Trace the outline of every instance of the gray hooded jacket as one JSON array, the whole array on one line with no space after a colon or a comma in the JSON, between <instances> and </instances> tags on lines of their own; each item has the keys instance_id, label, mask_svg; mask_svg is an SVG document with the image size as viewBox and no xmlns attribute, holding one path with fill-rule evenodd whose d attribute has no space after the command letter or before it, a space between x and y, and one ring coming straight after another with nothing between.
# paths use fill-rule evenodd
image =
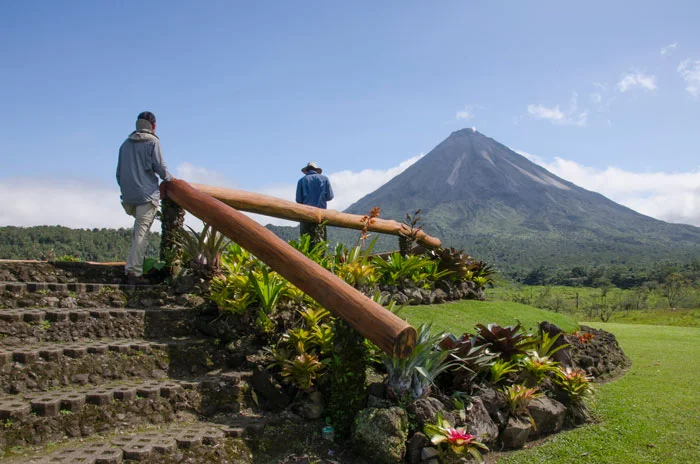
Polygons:
<instances>
[{"instance_id":1,"label":"gray hooded jacket","mask_svg":"<svg viewBox=\"0 0 700 464\"><path fill-rule=\"evenodd\" d=\"M142 129L132 132L120 147L116 175L117 181L121 189L122 203L137 205L160 200L159 183L156 174L164 181L169 181L174 177L169 173L162 156L159 139L152 131Z\"/></svg>"}]
</instances>

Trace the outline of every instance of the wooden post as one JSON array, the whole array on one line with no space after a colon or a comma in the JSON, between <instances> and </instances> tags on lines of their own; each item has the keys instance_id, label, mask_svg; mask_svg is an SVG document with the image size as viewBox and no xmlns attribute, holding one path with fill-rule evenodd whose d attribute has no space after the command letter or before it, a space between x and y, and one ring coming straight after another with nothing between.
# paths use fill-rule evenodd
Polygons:
<instances>
[{"instance_id":1,"label":"wooden post","mask_svg":"<svg viewBox=\"0 0 700 464\"><path fill-rule=\"evenodd\" d=\"M233 208L212 197L201 192L182 180L175 180L161 184L162 196L166 196L194 215L249 251L277 272L306 293L331 312L344 320L352 327L387 353L400 358L409 356L416 342L417 333L413 327L295 249L272 232Z\"/></svg>"},{"instance_id":2,"label":"wooden post","mask_svg":"<svg viewBox=\"0 0 700 464\"><path fill-rule=\"evenodd\" d=\"M365 224L361 220L363 216L345 213L330 209L321 209L265 195L238 190L197 184L193 184L194 188L215 198L230 206L240 210L295 221L303 222L320 223L325 221L327 225L362 230ZM370 226L368 230L393 235L408 235L414 232L416 241L427 248L436 248L441 246L441 241L437 238L428 235L421 230L415 232L408 226L393 220L388 220L376 218Z\"/></svg>"}]
</instances>

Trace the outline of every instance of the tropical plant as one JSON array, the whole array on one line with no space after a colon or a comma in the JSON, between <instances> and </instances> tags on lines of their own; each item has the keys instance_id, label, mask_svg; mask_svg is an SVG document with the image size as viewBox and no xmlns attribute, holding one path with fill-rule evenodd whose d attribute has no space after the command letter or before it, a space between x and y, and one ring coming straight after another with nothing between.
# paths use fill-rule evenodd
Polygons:
<instances>
[{"instance_id":1,"label":"tropical plant","mask_svg":"<svg viewBox=\"0 0 700 464\"><path fill-rule=\"evenodd\" d=\"M228 245L228 240L225 236L214 229L209 224L205 224L203 230L199 233L187 225L189 232L182 230L177 234L174 240L182 249L186 258L185 261L194 272L197 275L208 280L212 277L220 273L221 267L221 256Z\"/></svg>"},{"instance_id":2,"label":"tropical plant","mask_svg":"<svg viewBox=\"0 0 700 464\"><path fill-rule=\"evenodd\" d=\"M215 303L220 311L235 314L242 314L251 304L255 302L255 297L248 287L248 277L239 275L229 276L224 275L215 277L211 281L209 289L209 299Z\"/></svg>"},{"instance_id":3,"label":"tropical plant","mask_svg":"<svg viewBox=\"0 0 700 464\"><path fill-rule=\"evenodd\" d=\"M468 255L463 253L463 250L457 250L453 248L438 248L431 251L427 254L438 262L440 270L446 270L451 272L450 278L455 281L472 280L476 277L482 277L487 280L481 280L483 286L492 284L494 271L491 266Z\"/></svg>"},{"instance_id":4,"label":"tropical plant","mask_svg":"<svg viewBox=\"0 0 700 464\"><path fill-rule=\"evenodd\" d=\"M342 279L351 285L357 288L374 284L377 279L377 268L372 262L370 258L371 251L376 243L377 238L376 236L364 250L359 244L351 249L343 247L336 248L336 252L330 270L336 274Z\"/></svg>"},{"instance_id":5,"label":"tropical plant","mask_svg":"<svg viewBox=\"0 0 700 464\"><path fill-rule=\"evenodd\" d=\"M322 240L317 243L312 242L311 236L307 234L302 234L298 240L290 240L289 245L296 249L310 259L319 264L324 265L327 259L326 254L328 250L328 242L323 240Z\"/></svg>"},{"instance_id":6,"label":"tropical plant","mask_svg":"<svg viewBox=\"0 0 700 464\"><path fill-rule=\"evenodd\" d=\"M422 324L418 330L417 340L411 355L406 358L397 358L382 352L381 358L388 374L386 381L387 387L396 398L409 398L418 399L427 395L436 377L445 370L453 367L453 363L446 362L451 352L450 350L440 350L437 344L444 336L443 334L430 335L431 324Z\"/></svg>"},{"instance_id":7,"label":"tropical plant","mask_svg":"<svg viewBox=\"0 0 700 464\"><path fill-rule=\"evenodd\" d=\"M547 374L551 373L555 373L559 371L558 367L559 363L553 360L548 356L541 356L535 351L531 351L528 356L522 359L521 364L524 370L528 372L534 379L537 384L541 383Z\"/></svg>"},{"instance_id":8,"label":"tropical plant","mask_svg":"<svg viewBox=\"0 0 700 464\"><path fill-rule=\"evenodd\" d=\"M552 336L548 332L544 331L540 331L540 335L535 341L535 350L538 356L543 357L550 357L556 352L569 346L568 344L564 343L556 347L556 341L561 337L561 332L556 334Z\"/></svg>"},{"instance_id":9,"label":"tropical plant","mask_svg":"<svg viewBox=\"0 0 700 464\"><path fill-rule=\"evenodd\" d=\"M395 285L402 279L411 279L415 281L424 280L429 275L424 271L430 261L429 259L418 256L405 256L398 252L394 252L385 259L375 256L372 261L380 272L379 280L383 283L390 285ZM422 276L419 278L413 278L417 275Z\"/></svg>"},{"instance_id":10,"label":"tropical plant","mask_svg":"<svg viewBox=\"0 0 700 464\"><path fill-rule=\"evenodd\" d=\"M457 368L466 370L470 374L467 380L471 381L479 372L488 368L493 362L497 355L492 353L488 350L488 345L475 345L473 336L466 333L458 338L451 334L442 339L439 344L440 348L444 350L451 350Z\"/></svg>"},{"instance_id":11,"label":"tropical plant","mask_svg":"<svg viewBox=\"0 0 700 464\"><path fill-rule=\"evenodd\" d=\"M313 385L324 365L319 361L317 356L304 353L289 360L284 360L281 373L282 377L288 382L293 384L301 390L308 391L312 389Z\"/></svg>"},{"instance_id":12,"label":"tropical plant","mask_svg":"<svg viewBox=\"0 0 700 464\"><path fill-rule=\"evenodd\" d=\"M486 326L479 324L476 325L477 333L476 340L476 344L488 344L491 351L499 353L502 358L507 361L514 357L523 355L534 346L534 341L532 335L522 332L520 324L514 327L510 326L502 327L497 324L493 323Z\"/></svg>"},{"instance_id":13,"label":"tropical plant","mask_svg":"<svg viewBox=\"0 0 700 464\"><path fill-rule=\"evenodd\" d=\"M555 384L559 386L567 395L569 400L573 403L581 402L592 397L593 391L592 383L593 377L587 375L585 371L581 369L573 369L570 367L562 368L560 367L554 379Z\"/></svg>"},{"instance_id":14,"label":"tropical plant","mask_svg":"<svg viewBox=\"0 0 700 464\"><path fill-rule=\"evenodd\" d=\"M509 374L517 372L519 369L518 363L515 361L505 361L501 359L497 359L494 363L490 364L488 368L489 376L490 380L495 384L499 383L506 378Z\"/></svg>"},{"instance_id":15,"label":"tropical plant","mask_svg":"<svg viewBox=\"0 0 700 464\"><path fill-rule=\"evenodd\" d=\"M424 428L424 432L430 439L433 444L438 446L443 453L448 451L456 455L461 455L467 453L479 462L483 462L483 458L481 454L480 450L488 451L488 447L479 441L477 437L466 432L466 428L462 427L456 428L443 418L442 413L438 411L436 417L436 424L426 424Z\"/></svg>"},{"instance_id":16,"label":"tropical plant","mask_svg":"<svg viewBox=\"0 0 700 464\"><path fill-rule=\"evenodd\" d=\"M501 390L506 404L511 414L518 417L525 417L529 418L530 422L535 426L534 422L528 411L528 407L533 400L544 395L542 394L537 387L529 388L523 385L514 385L512 386L507 386Z\"/></svg>"},{"instance_id":17,"label":"tropical plant","mask_svg":"<svg viewBox=\"0 0 700 464\"><path fill-rule=\"evenodd\" d=\"M287 286L287 282L276 273L268 271L265 266L260 272L251 271L249 274L249 281L252 288L256 295L262 310L267 314L271 314L274 310L280 297L283 295Z\"/></svg>"}]
</instances>

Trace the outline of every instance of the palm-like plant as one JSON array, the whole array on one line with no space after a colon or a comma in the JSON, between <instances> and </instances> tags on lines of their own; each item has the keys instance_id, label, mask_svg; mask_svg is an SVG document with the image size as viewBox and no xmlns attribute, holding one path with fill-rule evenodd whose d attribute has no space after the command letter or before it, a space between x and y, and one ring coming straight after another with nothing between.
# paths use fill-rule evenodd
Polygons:
<instances>
[{"instance_id":1,"label":"palm-like plant","mask_svg":"<svg viewBox=\"0 0 700 464\"><path fill-rule=\"evenodd\" d=\"M429 393L430 386L434 383L435 378L445 370L453 366L453 362L446 362L452 350L440 350L437 344L444 336L444 334L430 335L431 324L423 324L419 327L416 344L410 356L404 359L396 358L384 353L381 356L388 373L386 383L389 390L395 397L402 398L409 396L414 399L422 398Z\"/></svg>"},{"instance_id":2,"label":"palm-like plant","mask_svg":"<svg viewBox=\"0 0 700 464\"><path fill-rule=\"evenodd\" d=\"M421 272L427 277L428 273L425 273L425 269L430 262L429 259L418 256L405 256L398 252L393 252L386 260L377 256L373 257L372 262L380 271L381 281L389 285L394 285L402 279L412 279L414 275Z\"/></svg>"},{"instance_id":3,"label":"palm-like plant","mask_svg":"<svg viewBox=\"0 0 700 464\"><path fill-rule=\"evenodd\" d=\"M229 241L225 236L214 229L210 225L205 224L203 230L199 233L187 225L189 232L185 231L181 231L174 240L182 249L190 268L199 276L208 280L212 277L220 273L221 267L221 256L228 245Z\"/></svg>"}]
</instances>

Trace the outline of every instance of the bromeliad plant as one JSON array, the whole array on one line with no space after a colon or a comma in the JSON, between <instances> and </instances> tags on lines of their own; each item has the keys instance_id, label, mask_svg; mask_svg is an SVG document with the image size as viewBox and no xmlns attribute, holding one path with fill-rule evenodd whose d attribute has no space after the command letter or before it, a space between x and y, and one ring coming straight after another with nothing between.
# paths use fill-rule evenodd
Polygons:
<instances>
[{"instance_id":1,"label":"bromeliad plant","mask_svg":"<svg viewBox=\"0 0 700 464\"><path fill-rule=\"evenodd\" d=\"M492 365L497 354L491 353L488 349L488 344L476 345L475 339L472 335L466 333L458 338L451 334L448 335L439 342L440 349L453 351L451 356L454 358L456 368L467 374L461 376L460 382L465 380L469 382L481 372L487 369Z\"/></svg>"},{"instance_id":2,"label":"bromeliad plant","mask_svg":"<svg viewBox=\"0 0 700 464\"><path fill-rule=\"evenodd\" d=\"M529 373L537 384L540 384L546 376L559 372L559 363L547 356L541 356L535 351L531 351L528 356L521 360L521 365L525 371Z\"/></svg>"},{"instance_id":3,"label":"bromeliad plant","mask_svg":"<svg viewBox=\"0 0 700 464\"><path fill-rule=\"evenodd\" d=\"M587 375L585 371L581 369L573 369L570 367L563 368L559 367L557 374L554 378L554 382L567 394L568 398L571 403L582 403L586 400L591 398L593 394L592 382L593 377Z\"/></svg>"},{"instance_id":4,"label":"bromeliad plant","mask_svg":"<svg viewBox=\"0 0 700 464\"><path fill-rule=\"evenodd\" d=\"M436 418L436 424L426 424L424 428L424 432L429 438L433 444L439 447L442 456L449 453L459 456L459 455L470 454L473 458L479 462L484 462L480 450L488 451L488 447L478 439L478 437L467 433L465 427L456 428L443 418L441 412L438 411Z\"/></svg>"},{"instance_id":5,"label":"bromeliad plant","mask_svg":"<svg viewBox=\"0 0 700 464\"><path fill-rule=\"evenodd\" d=\"M535 428L534 421L528 411L528 407L533 400L544 395L537 387L529 388L523 385L514 385L512 386L507 386L502 390L501 390L506 404L511 414L517 417L527 417Z\"/></svg>"},{"instance_id":6,"label":"bromeliad plant","mask_svg":"<svg viewBox=\"0 0 700 464\"><path fill-rule=\"evenodd\" d=\"M411 354L408 358L401 359L382 353L381 357L388 374L386 381L388 390L395 398L415 400L426 396L438 375L447 369L454 367L454 362L447 362L452 350L441 350L437 344L445 336L442 334L430 335L431 324L422 324L418 329L417 341Z\"/></svg>"},{"instance_id":7,"label":"bromeliad plant","mask_svg":"<svg viewBox=\"0 0 700 464\"><path fill-rule=\"evenodd\" d=\"M249 274L249 282L256 296L260 306L256 321L260 329L265 332L269 332L274 329L274 324L271 319L270 316L274 311L280 298L284 293L287 286L287 281L280 277L277 273L268 271L264 266L260 272L251 271Z\"/></svg>"},{"instance_id":8,"label":"bromeliad plant","mask_svg":"<svg viewBox=\"0 0 700 464\"><path fill-rule=\"evenodd\" d=\"M496 361L489 365L488 370L489 378L493 384L498 384L510 375L508 374L517 373L519 369L518 361L505 361L501 359L497 359Z\"/></svg>"},{"instance_id":9,"label":"bromeliad plant","mask_svg":"<svg viewBox=\"0 0 700 464\"><path fill-rule=\"evenodd\" d=\"M520 324L514 327L510 326L502 327L497 324L493 323L486 326L479 324L475 325L477 329L476 344L488 344L491 351L499 353L502 359L506 361L525 355L535 344L532 335L522 332Z\"/></svg>"},{"instance_id":10,"label":"bromeliad plant","mask_svg":"<svg viewBox=\"0 0 700 464\"><path fill-rule=\"evenodd\" d=\"M386 260L377 256L373 257L372 261L379 271L379 281L384 284L395 285L404 279L410 279L417 283L426 279L429 274L426 272L426 268L432 262L427 258L416 256L405 256L398 252L393 252Z\"/></svg>"},{"instance_id":11,"label":"bromeliad plant","mask_svg":"<svg viewBox=\"0 0 700 464\"><path fill-rule=\"evenodd\" d=\"M203 230L199 233L187 225L189 232L183 231L178 234L175 241L182 249L186 258L186 262L196 275L207 280L221 272L221 256L228 245L229 241L225 236L214 229L210 225L205 224Z\"/></svg>"}]
</instances>

